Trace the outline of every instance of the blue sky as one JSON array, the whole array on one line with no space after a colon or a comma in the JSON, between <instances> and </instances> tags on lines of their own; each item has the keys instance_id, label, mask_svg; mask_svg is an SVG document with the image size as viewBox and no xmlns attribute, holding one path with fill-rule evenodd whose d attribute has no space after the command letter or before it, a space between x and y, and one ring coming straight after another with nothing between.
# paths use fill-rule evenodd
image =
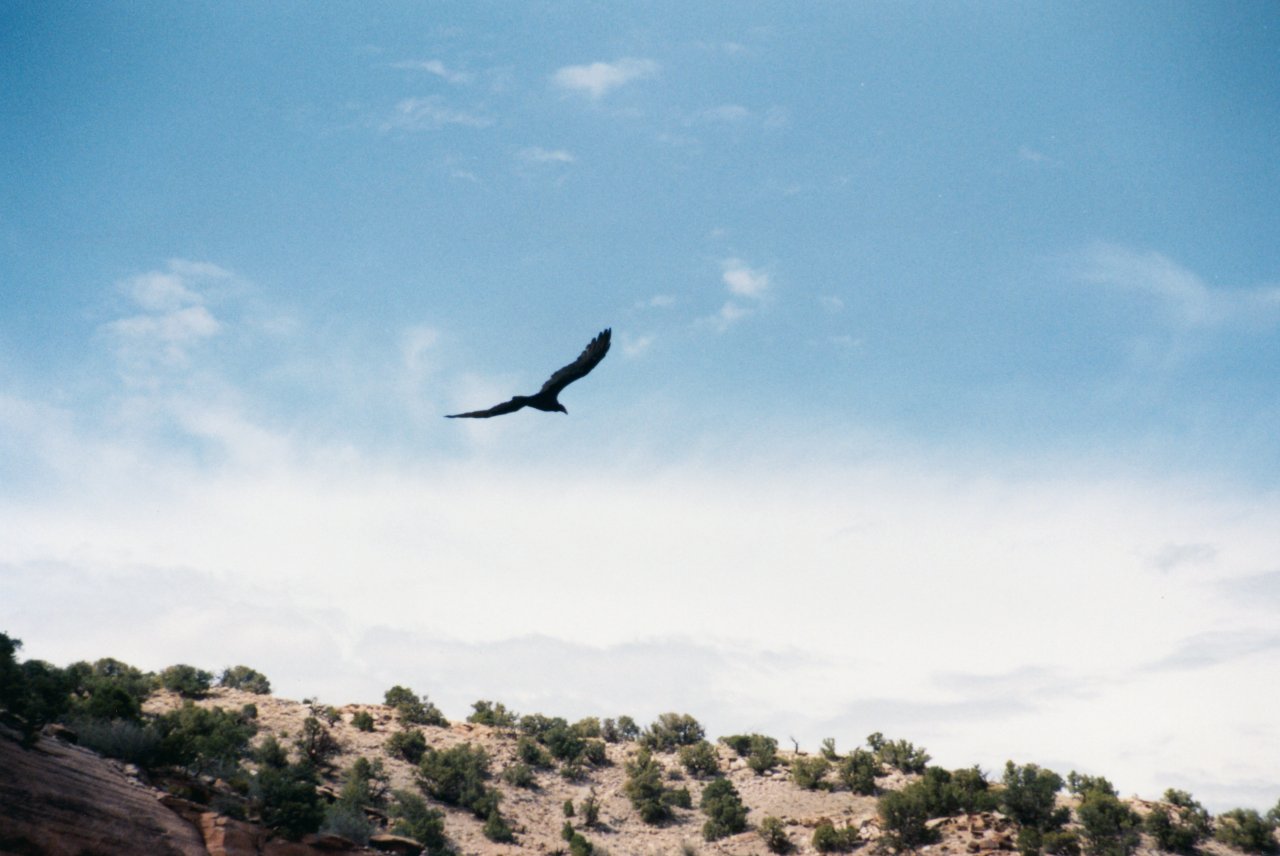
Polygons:
<instances>
[{"instance_id":1,"label":"blue sky","mask_svg":"<svg viewBox=\"0 0 1280 856\"><path fill-rule=\"evenodd\" d=\"M146 665L253 663L288 694L375 700L390 683L412 683L459 717L480 696L570 716L686 707L722 733L753 728L852 745L875 729L923 742L949 765L1031 760L1110 775L1125 792L1187 787L1214 806L1274 804L1280 735L1261 684L1280 665L1279 608L1280 258L1275 201L1280 190L1280 10L1265 4L814 4L782 11L773 4L70 4L7 3L0 21L0 621L34 655L60 662L109 654ZM570 411L459 424L439 417L531 391L607 325L616 333L610 357L562 398Z\"/></svg>"}]
</instances>

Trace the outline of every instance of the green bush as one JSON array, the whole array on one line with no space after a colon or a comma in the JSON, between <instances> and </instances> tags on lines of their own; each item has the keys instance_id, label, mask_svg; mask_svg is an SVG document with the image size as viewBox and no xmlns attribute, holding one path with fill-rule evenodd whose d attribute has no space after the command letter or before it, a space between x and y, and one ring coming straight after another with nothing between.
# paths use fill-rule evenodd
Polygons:
<instances>
[{"instance_id":1,"label":"green bush","mask_svg":"<svg viewBox=\"0 0 1280 856\"><path fill-rule=\"evenodd\" d=\"M672 815L671 807L665 798L666 789L663 783L662 767L653 759L650 749L644 746L634 760L626 764L627 778L624 787L624 791L645 823L658 824L668 820Z\"/></svg>"},{"instance_id":2,"label":"green bush","mask_svg":"<svg viewBox=\"0 0 1280 856\"><path fill-rule=\"evenodd\" d=\"M923 773L931 756L922 747L918 748L908 741L904 740L883 741L879 739L878 746L875 750L878 760L886 765L897 769L904 773Z\"/></svg>"},{"instance_id":3,"label":"green bush","mask_svg":"<svg viewBox=\"0 0 1280 856\"><path fill-rule=\"evenodd\" d=\"M751 742L751 735L740 734L719 737L719 741L727 746L740 757L746 757L750 750Z\"/></svg>"},{"instance_id":4,"label":"green bush","mask_svg":"<svg viewBox=\"0 0 1280 856\"><path fill-rule=\"evenodd\" d=\"M536 769L548 769L553 766L553 762L548 752L530 736L521 736L517 742L516 754L520 761Z\"/></svg>"},{"instance_id":5,"label":"green bush","mask_svg":"<svg viewBox=\"0 0 1280 856\"><path fill-rule=\"evenodd\" d=\"M1189 793L1174 789L1168 789L1163 798L1170 806L1159 805L1151 810L1144 821L1145 831L1151 835L1159 849L1168 852L1190 854L1196 852L1200 843L1211 834L1212 821L1209 814L1199 802L1193 799Z\"/></svg>"},{"instance_id":6,"label":"green bush","mask_svg":"<svg viewBox=\"0 0 1280 856\"><path fill-rule=\"evenodd\" d=\"M470 809L479 817L487 817L492 807L484 782L489 776L489 759L484 749L467 743L443 751L427 748L418 766L417 775L418 784L427 795L442 802Z\"/></svg>"},{"instance_id":7,"label":"green bush","mask_svg":"<svg viewBox=\"0 0 1280 856\"><path fill-rule=\"evenodd\" d=\"M836 742L834 738L824 738L821 744L820 755L834 764L840 760L840 756L836 749Z\"/></svg>"},{"instance_id":8,"label":"green bush","mask_svg":"<svg viewBox=\"0 0 1280 856\"><path fill-rule=\"evenodd\" d=\"M87 718L72 720L71 724L77 735L79 744L100 754L134 764L143 769L153 768L161 762L161 737L152 724L142 724L129 719L104 719Z\"/></svg>"},{"instance_id":9,"label":"green bush","mask_svg":"<svg viewBox=\"0 0 1280 856\"><path fill-rule=\"evenodd\" d=\"M749 751L747 757L747 765L758 775L762 775L770 770L778 763L777 748L777 741L770 737L754 734L749 737Z\"/></svg>"},{"instance_id":10,"label":"green bush","mask_svg":"<svg viewBox=\"0 0 1280 856\"><path fill-rule=\"evenodd\" d=\"M321 720L314 716L308 716L304 721L301 731L295 742L295 746L306 761L317 767L327 766L331 758L341 751L341 746L330 730Z\"/></svg>"},{"instance_id":11,"label":"green bush","mask_svg":"<svg viewBox=\"0 0 1280 856\"><path fill-rule=\"evenodd\" d=\"M1046 831L1042 834L1037 832L1039 839L1038 849L1049 856L1080 856L1081 850L1079 839L1075 831L1063 829Z\"/></svg>"},{"instance_id":12,"label":"green bush","mask_svg":"<svg viewBox=\"0 0 1280 856\"><path fill-rule=\"evenodd\" d=\"M446 727L450 724L437 707L424 695L420 698L409 688L397 685L388 690L384 695L384 703L394 708L399 722L403 725L422 725L440 727Z\"/></svg>"},{"instance_id":13,"label":"green bush","mask_svg":"<svg viewBox=\"0 0 1280 856\"><path fill-rule=\"evenodd\" d=\"M926 825L930 817L930 810L924 788L908 786L902 790L885 792L879 799L877 806L885 842L896 851L911 850L936 840L937 834Z\"/></svg>"},{"instance_id":14,"label":"green bush","mask_svg":"<svg viewBox=\"0 0 1280 856\"><path fill-rule=\"evenodd\" d=\"M374 717L367 711L362 710L355 713L352 719L352 725L358 730L364 732L373 732L375 725Z\"/></svg>"},{"instance_id":15,"label":"green bush","mask_svg":"<svg viewBox=\"0 0 1280 856\"><path fill-rule=\"evenodd\" d=\"M600 807L596 795L594 788L590 789L586 798L580 805L580 813L583 819L583 824L589 828L595 827L599 820Z\"/></svg>"},{"instance_id":16,"label":"green bush","mask_svg":"<svg viewBox=\"0 0 1280 856\"><path fill-rule=\"evenodd\" d=\"M708 818L701 829L705 840L712 841L742 832L746 829L747 808L742 802L739 794L731 782L726 778L717 778L708 784L703 790L699 805L700 809Z\"/></svg>"},{"instance_id":17,"label":"green bush","mask_svg":"<svg viewBox=\"0 0 1280 856\"><path fill-rule=\"evenodd\" d=\"M495 805L488 813L481 831L487 839L496 843L509 843L515 840L514 832Z\"/></svg>"},{"instance_id":18,"label":"green bush","mask_svg":"<svg viewBox=\"0 0 1280 856\"><path fill-rule=\"evenodd\" d=\"M788 853L793 846L786 832L785 826L782 820L775 816L767 816L761 820L758 831L768 850L773 853L780 854Z\"/></svg>"},{"instance_id":19,"label":"green bush","mask_svg":"<svg viewBox=\"0 0 1280 856\"><path fill-rule=\"evenodd\" d=\"M1033 763L1017 767L1010 760L1006 765L1002 780L1004 787L1000 795L1001 810L1023 827L1043 832L1061 828L1071 815L1069 809L1056 806L1056 795L1062 788L1064 783L1061 777L1053 771L1042 769Z\"/></svg>"},{"instance_id":20,"label":"green bush","mask_svg":"<svg viewBox=\"0 0 1280 856\"><path fill-rule=\"evenodd\" d=\"M277 768L282 768L288 765L288 756L287 751L278 741L274 735L269 735L249 754L262 766Z\"/></svg>"},{"instance_id":21,"label":"green bush","mask_svg":"<svg viewBox=\"0 0 1280 856\"><path fill-rule=\"evenodd\" d=\"M642 744L653 751L672 752L682 746L690 746L703 740L705 736L704 728L690 714L664 713L645 730L640 739Z\"/></svg>"},{"instance_id":22,"label":"green bush","mask_svg":"<svg viewBox=\"0 0 1280 856\"><path fill-rule=\"evenodd\" d=\"M841 828L836 827L828 818L822 818L815 828L812 840L813 847L820 853L849 853L861 843L859 831L856 827L848 824Z\"/></svg>"},{"instance_id":23,"label":"green bush","mask_svg":"<svg viewBox=\"0 0 1280 856\"><path fill-rule=\"evenodd\" d=\"M856 747L851 753L840 760L837 766L836 774L841 783L853 793L861 795L875 795L878 790L876 778L884 773L874 753Z\"/></svg>"},{"instance_id":24,"label":"green bush","mask_svg":"<svg viewBox=\"0 0 1280 856\"><path fill-rule=\"evenodd\" d=\"M695 776L717 776L721 772L717 753L714 746L706 740L702 740L692 745L682 747L679 752L680 763L689 774Z\"/></svg>"},{"instance_id":25,"label":"green bush","mask_svg":"<svg viewBox=\"0 0 1280 856\"><path fill-rule=\"evenodd\" d=\"M338 800L325 807L319 831L341 836L362 846L367 845L370 837L375 832L375 827L360 806L343 800Z\"/></svg>"},{"instance_id":26,"label":"green bush","mask_svg":"<svg viewBox=\"0 0 1280 856\"><path fill-rule=\"evenodd\" d=\"M160 672L159 679L160 685L165 689L178 693L182 697L191 699L200 698L206 695L212 684L213 677L212 673L184 664L176 664L168 667Z\"/></svg>"},{"instance_id":27,"label":"green bush","mask_svg":"<svg viewBox=\"0 0 1280 856\"><path fill-rule=\"evenodd\" d=\"M1118 797L1118 794L1111 782L1103 776L1097 776L1082 774L1073 770L1067 775L1066 786L1069 792L1077 796L1082 797L1089 793L1098 793Z\"/></svg>"},{"instance_id":28,"label":"green bush","mask_svg":"<svg viewBox=\"0 0 1280 856\"><path fill-rule=\"evenodd\" d=\"M958 810L964 813L972 814L996 810L999 806L999 798L991 789L985 774L977 766L951 771L951 786L956 798Z\"/></svg>"},{"instance_id":29,"label":"green bush","mask_svg":"<svg viewBox=\"0 0 1280 856\"><path fill-rule=\"evenodd\" d=\"M824 756L818 756L799 756L792 759L790 767L793 782L802 789L809 790L827 789L831 786L824 780L832 765Z\"/></svg>"},{"instance_id":30,"label":"green bush","mask_svg":"<svg viewBox=\"0 0 1280 856\"><path fill-rule=\"evenodd\" d=\"M515 712L509 710L501 703L496 703L485 700L479 700L473 703L473 713L466 718L468 722L496 727L510 728L517 724L519 717Z\"/></svg>"},{"instance_id":31,"label":"green bush","mask_svg":"<svg viewBox=\"0 0 1280 856\"><path fill-rule=\"evenodd\" d=\"M1108 793L1103 790L1085 790L1083 799L1076 813L1082 825L1086 852L1093 856L1129 856L1137 847L1140 841L1141 817L1112 793Z\"/></svg>"},{"instance_id":32,"label":"green bush","mask_svg":"<svg viewBox=\"0 0 1280 856\"><path fill-rule=\"evenodd\" d=\"M602 739L603 735L601 721L596 717L585 717L572 725L573 732L578 736L585 739Z\"/></svg>"},{"instance_id":33,"label":"green bush","mask_svg":"<svg viewBox=\"0 0 1280 856\"><path fill-rule=\"evenodd\" d=\"M224 669L219 679L219 686L242 690L257 694L271 694L271 688L269 680L261 673L245 665L239 665Z\"/></svg>"},{"instance_id":34,"label":"green bush","mask_svg":"<svg viewBox=\"0 0 1280 856\"><path fill-rule=\"evenodd\" d=\"M380 807L385 804L389 787L389 778L381 757L371 761L364 757L358 757L344 773L339 799L361 807L365 806Z\"/></svg>"},{"instance_id":35,"label":"green bush","mask_svg":"<svg viewBox=\"0 0 1280 856\"><path fill-rule=\"evenodd\" d=\"M255 779L253 804L263 825L294 841L309 833L317 831L325 818L325 809L316 790L318 781L312 767L304 763L282 767L263 766Z\"/></svg>"},{"instance_id":36,"label":"green bush","mask_svg":"<svg viewBox=\"0 0 1280 856\"><path fill-rule=\"evenodd\" d=\"M568 838L570 856L591 856L594 851L593 845L583 836L577 832L571 832Z\"/></svg>"},{"instance_id":37,"label":"green bush","mask_svg":"<svg viewBox=\"0 0 1280 856\"><path fill-rule=\"evenodd\" d=\"M236 767L240 759L246 754L250 740L256 732L255 724L220 707L209 708L197 707L188 700L181 708L157 717L153 725L160 737L160 763L184 767L195 773L219 773Z\"/></svg>"},{"instance_id":38,"label":"green bush","mask_svg":"<svg viewBox=\"0 0 1280 856\"><path fill-rule=\"evenodd\" d=\"M421 797L409 791L398 790L393 793L393 801L390 808L390 815L392 822L390 829L393 834L405 836L413 839L423 846L425 856L447 856L453 852L445 835L443 813L436 809L429 808Z\"/></svg>"},{"instance_id":39,"label":"green bush","mask_svg":"<svg viewBox=\"0 0 1280 856\"><path fill-rule=\"evenodd\" d=\"M532 768L522 762L517 761L503 769L501 776L502 780L513 786L528 789L533 789L537 787L536 778Z\"/></svg>"},{"instance_id":40,"label":"green bush","mask_svg":"<svg viewBox=\"0 0 1280 856\"><path fill-rule=\"evenodd\" d=\"M1217 819L1215 838L1221 842L1249 853L1266 854L1277 852L1277 845L1275 835L1276 823L1269 818L1265 818L1254 809L1237 808L1220 814Z\"/></svg>"},{"instance_id":41,"label":"green bush","mask_svg":"<svg viewBox=\"0 0 1280 856\"><path fill-rule=\"evenodd\" d=\"M428 745L422 731L415 729L408 729L394 733L389 737L384 745L385 751L393 757L402 759L412 764L419 764Z\"/></svg>"}]
</instances>

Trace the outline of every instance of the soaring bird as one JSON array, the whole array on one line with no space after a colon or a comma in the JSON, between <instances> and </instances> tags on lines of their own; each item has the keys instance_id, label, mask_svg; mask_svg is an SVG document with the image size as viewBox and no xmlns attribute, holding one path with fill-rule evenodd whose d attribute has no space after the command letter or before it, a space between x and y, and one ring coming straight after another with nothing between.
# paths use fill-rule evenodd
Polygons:
<instances>
[{"instance_id":1,"label":"soaring bird","mask_svg":"<svg viewBox=\"0 0 1280 856\"><path fill-rule=\"evenodd\" d=\"M606 355L610 347L611 329L605 329L588 344L576 360L553 373L537 393L531 396L516 396L508 401L485 410L447 415L447 418L486 418L511 413L526 407L548 412L569 412L558 400L559 393L571 383L587 375Z\"/></svg>"}]
</instances>

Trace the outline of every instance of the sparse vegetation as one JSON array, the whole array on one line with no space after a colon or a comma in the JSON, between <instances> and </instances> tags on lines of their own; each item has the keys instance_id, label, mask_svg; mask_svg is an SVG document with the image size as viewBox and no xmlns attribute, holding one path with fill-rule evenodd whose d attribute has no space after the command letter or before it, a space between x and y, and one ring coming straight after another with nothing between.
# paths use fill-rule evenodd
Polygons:
<instances>
[{"instance_id":1,"label":"sparse vegetation","mask_svg":"<svg viewBox=\"0 0 1280 856\"><path fill-rule=\"evenodd\" d=\"M867 737L867 742L879 761L904 773L923 773L931 756L921 747L916 747L907 740L885 740L879 731Z\"/></svg>"},{"instance_id":2,"label":"sparse vegetation","mask_svg":"<svg viewBox=\"0 0 1280 856\"><path fill-rule=\"evenodd\" d=\"M163 688L177 693L184 698L193 699L202 698L208 691L212 685L213 677L212 673L184 664L176 664L168 667L160 672L159 677L160 684Z\"/></svg>"},{"instance_id":3,"label":"sparse vegetation","mask_svg":"<svg viewBox=\"0 0 1280 856\"><path fill-rule=\"evenodd\" d=\"M929 805L923 788L909 786L900 791L888 791L878 799L878 810L886 844L896 851L911 850L935 840L936 833L928 827L927 822L930 818Z\"/></svg>"},{"instance_id":4,"label":"sparse vegetation","mask_svg":"<svg viewBox=\"0 0 1280 856\"><path fill-rule=\"evenodd\" d=\"M1144 826L1146 832L1151 835L1159 849L1173 853L1190 854L1195 852L1201 842L1210 836L1212 829L1212 821L1209 814L1201 804L1184 791L1169 789L1164 793L1164 800L1171 808L1161 805L1155 806L1145 819Z\"/></svg>"},{"instance_id":5,"label":"sparse vegetation","mask_svg":"<svg viewBox=\"0 0 1280 856\"><path fill-rule=\"evenodd\" d=\"M419 729L409 729L393 733L386 741L385 748L390 755L416 765L420 762L427 747L427 743L425 737Z\"/></svg>"},{"instance_id":6,"label":"sparse vegetation","mask_svg":"<svg viewBox=\"0 0 1280 856\"><path fill-rule=\"evenodd\" d=\"M394 708L398 719L402 726L419 725L438 727L446 727L450 724L440 711L425 695L418 697L411 689L397 685L388 690L384 695L384 703Z\"/></svg>"},{"instance_id":7,"label":"sparse vegetation","mask_svg":"<svg viewBox=\"0 0 1280 856\"><path fill-rule=\"evenodd\" d=\"M1215 837L1219 841L1248 853L1259 854L1275 853L1278 849L1275 834L1277 822L1271 817L1265 817L1253 809L1236 808L1220 814L1217 819Z\"/></svg>"},{"instance_id":8,"label":"sparse vegetation","mask_svg":"<svg viewBox=\"0 0 1280 856\"><path fill-rule=\"evenodd\" d=\"M644 746L634 760L627 763L626 768L627 777L624 787L624 791L643 821L650 824L659 824L670 819L672 815L672 798L665 784L661 765L654 759L649 748Z\"/></svg>"},{"instance_id":9,"label":"sparse vegetation","mask_svg":"<svg viewBox=\"0 0 1280 856\"><path fill-rule=\"evenodd\" d=\"M355 713L352 719L352 725L358 730L364 732L373 732L375 725L374 717L368 712L363 710Z\"/></svg>"},{"instance_id":10,"label":"sparse vegetation","mask_svg":"<svg viewBox=\"0 0 1280 856\"><path fill-rule=\"evenodd\" d=\"M473 703L473 713L466 718L468 722L496 727L511 728L517 725L519 718L515 712L509 710L500 702L496 703L485 700L480 700Z\"/></svg>"},{"instance_id":11,"label":"sparse vegetation","mask_svg":"<svg viewBox=\"0 0 1280 856\"><path fill-rule=\"evenodd\" d=\"M453 852L445 835L443 813L437 809L430 808L420 796L409 791L400 790L393 792L393 800L390 808L391 828L392 833L415 839L424 849L424 856L450 856Z\"/></svg>"},{"instance_id":12,"label":"sparse vegetation","mask_svg":"<svg viewBox=\"0 0 1280 856\"><path fill-rule=\"evenodd\" d=\"M694 744L682 747L679 752L680 761L685 770L691 775L698 777L709 777L718 775L720 771L719 759L714 746L706 740L701 740Z\"/></svg>"},{"instance_id":13,"label":"sparse vegetation","mask_svg":"<svg viewBox=\"0 0 1280 856\"><path fill-rule=\"evenodd\" d=\"M640 743L653 751L672 752L683 746L691 746L703 740L705 736L704 729L698 721L690 715L669 712L661 714L640 736Z\"/></svg>"},{"instance_id":14,"label":"sparse vegetation","mask_svg":"<svg viewBox=\"0 0 1280 856\"><path fill-rule=\"evenodd\" d=\"M257 694L266 695L271 693L271 686L269 680L261 673L245 665L238 665L224 669L218 680L219 686L246 691Z\"/></svg>"},{"instance_id":15,"label":"sparse vegetation","mask_svg":"<svg viewBox=\"0 0 1280 856\"><path fill-rule=\"evenodd\" d=\"M712 841L746 830L747 807L742 803L739 793L727 778L716 778L703 789L699 807L708 818L701 829L705 840Z\"/></svg>"},{"instance_id":16,"label":"sparse vegetation","mask_svg":"<svg viewBox=\"0 0 1280 856\"><path fill-rule=\"evenodd\" d=\"M836 774L841 783L855 794L871 796L877 794L876 778L883 774L880 763L872 752L860 748L856 748L839 761L836 770Z\"/></svg>"},{"instance_id":17,"label":"sparse vegetation","mask_svg":"<svg viewBox=\"0 0 1280 856\"><path fill-rule=\"evenodd\" d=\"M831 767L830 763L824 756L802 756L794 758L791 763L790 768L792 779L798 787L808 790L815 790L829 787L829 783L824 780Z\"/></svg>"},{"instance_id":18,"label":"sparse vegetation","mask_svg":"<svg viewBox=\"0 0 1280 856\"><path fill-rule=\"evenodd\" d=\"M758 831L768 850L773 853L780 854L785 854L793 849L793 845L786 831L784 822L779 818L771 815L761 819Z\"/></svg>"},{"instance_id":19,"label":"sparse vegetation","mask_svg":"<svg viewBox=\"0 0 1280 856\"><path fill-rule=\"evenodd\" d=\"M849 853L862 843L858 829L847 823L842 827L837 827L830 819L822 818L816 826L812 839L813 846L819 853Z\"/></svg>"},{"instance_id":20,"label":"sparse vegetation","mask_svg":"<svg viewBox=\"0 0 1280 856\"><path fill-rule=\"evenodd\" d=\"M1006 765L1002 781L1004 788L1000 795L1000 809L1020 825L1018 848L1024 854L1035 854L1044 851L1044 834L1061 829L1070 817L1070 809L1056 806L1056 795L1063 787L1063 779L1053 771L1042 769L1034 764L1017 766L1010 760Z\"/></svg>"}]
</instances>

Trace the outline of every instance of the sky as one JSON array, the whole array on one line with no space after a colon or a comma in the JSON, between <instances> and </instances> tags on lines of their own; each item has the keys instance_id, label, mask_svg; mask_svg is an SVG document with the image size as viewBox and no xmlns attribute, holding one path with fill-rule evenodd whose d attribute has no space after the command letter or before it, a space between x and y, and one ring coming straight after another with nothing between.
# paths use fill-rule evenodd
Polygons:
<instances>
[{"instance_id":1,"label":"sky","mask_svg":"<svg viewBox=\"0 0 1280 856\"><path fill-rule=\"evenodd\" d=\"M566 718L691 712L713 736L756 730L813 750L825 736L849 750L875 730L925 746L939 764L1000 772L1006 759L1108 776L1125 795L1186 789L1212 809L1273 806L1280 795L1275 685L1280 657L1280 7L1262 3L258 3L42 2L0 4L0 631L24 641L23 655L62 664L111 655L143 667L252 665L285 697L374 702L394 683L410 686L461 719L478 698ZM561 396L570 414L525 411L491 420L442 419L532 392L603 328L614 330L609 357Z\"/></svg>"}]
</instances>

